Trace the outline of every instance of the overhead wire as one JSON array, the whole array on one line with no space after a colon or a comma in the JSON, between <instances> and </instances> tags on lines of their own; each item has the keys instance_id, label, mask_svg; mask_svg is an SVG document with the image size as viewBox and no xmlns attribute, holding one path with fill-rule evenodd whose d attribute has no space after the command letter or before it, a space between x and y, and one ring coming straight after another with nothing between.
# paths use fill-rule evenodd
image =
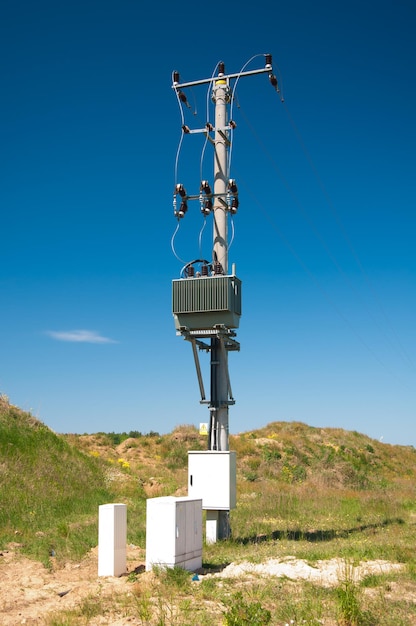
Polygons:
<instances>
[{"instance_id":1,"label":"overhead wire","mask_svg":"<svg viewBox=\"0 0 416 626\"><path fill-rule=\"evenodd\" d=\"M219 64L218 62L212 71L211 80L208 85L206 96L206 117L205 122L208 127L210 123L210 97L212 90L212 83L218 70ZM209 130L207 130L202 148L201 147L200 162L200 179L201 181L205 179L203 171L206 151L209 139ZM205 215L203 225L200 231L198 239L200 256L202 256L202 240L207 221L206 217ZM230 242L228 245L228 249L230 248L233 242L235 233L234 221L231 218L231 225L232 233ZM177 94L178 102L181 110L182 120L182 126L185 124L182 103ZM179 159L179 148L178 150L177 156ZM181 143L183 139L183 132L181 138ZM243 67L241 71L245 70Z\"/></svg>"},{"instance_id":2,"label":"overhead wire","mask_svg":"<svg viewBox=\"0 0 416 626\"><path fill-rule=\"evenodd\" d=\"M372 356L388 373L409 390L415 391L404 381L389 367L385 363L364 339L340 308L336 304L315 274L309 267L282 232L258 198L248 187L248 192L252 197L254 201L263 213L273 229L298 263L310 278L329 304L343 321L355 337Z\"/></svg>"},{"instance_id":3,"label":"overhead wire","mask_svg":"<svg viewBox=\"0 0 416 626\"><path fill-rule=\"evenodd\" d=\"M239 108L246 122L257 141L271 162L279 177L288 190L305 220L337 269L352 290L358 297L362 301L359 294L331 251L330 250L321 234L311 219L297 196L285 178L272 157L259 138L256 132L239 105ZM309 275L313 277L315 283L319 283L321 292L324 292L326 298L337 311L361 342L386 369L387 367L355 330L349 321L330 298L315 276L286 240L285 244ZM380 326L372 314L367 309L367 312L384 335L385 339L392 347L393 344L390 338ZM362 272L366 273L351 243L350 248ZM338 216L337 222L342 233L347 236ZM409 356L404 352L407 358L407 362L413 365L413 363ZM397 345L401 348L402 355L403 357L403 348L399 340ZM328 194L325 189L325 196L328 203L329 199ZM311 157L308 155L308 162L312 165ZM317 175L316 168L312 167L314 174ZM376 300L381 308L383 310L378 298ZM320 181L321 189L324 188L321 180ZM279 237L283 237L280 232ZM296 132L300 136L299 131Z\"/></svg>"},{"instance_id":4,"label":"overhead wire","mask_svg":"<svg viewBox=\"0 0 416 626\"><path fill-rule=\"evenodd\" d=\"M199 251L200 255L198 256L202 257L202 239L203 233L205 229L207 221L206 217L204 217L203 225L200 231L199 236Z\"/></svg>"},{"instance_id":5,"label":"overhead wire","mask_svg":"<svg viewBox=\"0 0 416 626\"><path fill-rule=\"evenodd\" d=\"M176 154L175 163L175 188L178 182L178 176L179 162L184 136L185 118L183 106L184 102L180 97L178 88L175 92L181 116L181 124L182 130ZM210 112L209 110L210 92L212 88L211 84L217 71L219 63L217 63L213 71L207 92L206 101L206 117L205 124L209 125ZM204 180L203 170L206 148L209 140L208 131L205 134L205 139L201 150L200 159L200 180ZM200 256L202 256L202 238L206 225L206 216L204 216L204 222L199 234L198 241ZM177 254L174 247L174 241L179 228L179 223L171 240L171 247L176 258L182 262L184 262ZM194 115L199 116L195 102L194 111Z\"/></svg>"},{"instance_id":6,"label":"overhead wire","mask_svg":"<svg viewBox=\"0 0 416 626\"><path fill-rule=\"evenodd\" d=\"M230 241L228 245L228 252L232 246L234 240L235 232L234 220L232 216L231 215L230 220L231 230L232 232Z\"/></svg>"},{"instance_id":7,"label":"overhead wire","mask_svg":"<svg viewBox=\"0 0 416 626\"><path fill-rule=\"evenodd\" d=\"M182 130L177 150L176 154L174 172L174 181L175 187L178 182L178 167L179 157L183 140L184 134ZM175 89L175 93L177 100L180 112L181 118L181 128L183 128L185 124L185 120L184 115L182 103L180 99L178 89ZM173 72L172 74L172 82L173 80Z\"/></svg>"},{"instance_id":8,"label":"overhead wire","mask_svg":"<svg viewBox=\"0 0 416 626\"><path fill-rule=\"evenodd\" d=\"M186 263L185 262L184 260L180 258L176 252L174 244L175 238L180 226L180 221L178 218L178 223L176 228L172 236L171 241L171 248L174 255L177 259L179 261L182 263Z\"/></svg>"},{"instance_id":9,"label":"overhead wire","mask_svg":"<svg viewBox=\"0 0 416 626\"><path fill-rule=\"evenodd\" d=\"M284 105L287 115L294 131L297 139L317 180L323 194L342 234L358 266L366 281L368 287L383 314L385 320L394 336L401 353L405 356L408 363L413 367L413 361L404 348L382 305L377 293L376 293L362 264L348 236L337 212L332 202L313 161L307 149L299 131L291 115L282 95L281 100ZM294 199L303 216L326 251L331 260L340 272L353 291L358 295L351 282L328 247L322 236L307 214L304 208L286 181L277 167L272 157L266 151L263 143L262 148L266 153L275 168ZM261 143L252 126L246 118L246 122L255 136L260 145ZM281 81L280 70L277 68L279 76L279 81ZM374 317L370 314L373 320L380 327ZM245 116L240 105L237 106ZM383 330L384 335L387 338L385 331ZM387 341L391 342L390 337Z\"/></svg>"},{"instance_id":10,"label":"overhead wire","mask_svg":"<svg viewBox=\"0 0 416 626\"><path fill-rule=\"evenodd\" d=\"M230 111L230 119L233 120L233 111L235 94L238 83L241 75L249 64L256 58L265 55L261 54L256 54L251 57L242 67L239 72L235 80L231 94ZM231 127L230 132L230 143L228 163L228 169L227 176L230 177L232 156L233 140L232 142L233 134L233 130Z\"/></svg>"},{"instance_id":11,"label":"overhead wire","mask_svg":"<svg viewBox=\"0 0 416 626\"><path fill-rule=\"evenodd\" d=\"M393 335L400 350L405 357L408 363L413 367L414 363L412 359L404 347L382 304L380 299L350 239L340 217L318 172L315 164L309 152L306 147L300 132L290 113L286 103L283 104L290 123L294 131L298 141L316 179L329 208L354 259L368 287L384 318L386 323Z\"/></svg>"},{"instance_id":12,"label":"overhead wire","mask_svg":"<svg viewBox=\"0 0 416 626\"><path fill-rule=\"evenodd\" d=\"M181 118L181 133L176 153L174 171L174 188L176 188L178 181L178 173L179 161L184 135L185 119L183 107L183 103L180 97L179 90L175 88L175 93L177 100ZM174 255L181 264L186 262L176 253L175 246L175 239L180 227L180 220L178 217L178 222L175 230L172 236L171 241L171 248ZM194 114L197 115L197 109L195 105L194 110ZM172 74L172 83L173 81L173 72Z\"/></svg>"},{"instance_id":13,"label":"overhead wire","mask_svg":"<svg viewBox=\"0 0 416 626\"><path fill-rule=\"evenodd\" d=\"M175 88L175 92L180 112L182 130L176 154L175 163L175 187L178 182L178 176L179 162L184 136L183 130L185 126L184 103L186 99L180 97L180 90ZM232 117L237 85L242 73L253 60L265 54L256 54L251 57L241 68L235 80L231 96L230 115L230 120ZM210 95L212 91L212 85L220 63L217 63L211 75L211 80L208 85L206 96L206 125L209 126L210 122ZM205 135L205 140L202 147L200 157L200 180L204 180L203 172L203 168L206 150L209 138L209 129ZM230 177L232 155L233 137L233 128L229 127L230 137L229 154L227 162L227 177ZM230 220L231 226L231 237L228 246L229 250L235 238L235 227L232 215ZM206 215L198 239L200 255L202 255L202 237L206 224ZM174 247L174 243L176 235L179 229L179 221L171 241L171 246L176 259L181 260L177 254ZM196 106L193 114L198 115Z\"/></svg>"},{"instance_id":14,"label":"overhead wire","mask_svg":"<svg viewBox=\"0 0 416 626\"><path fill-rule=\"evenodd\" d=\"M283 234L274 220L254 193L254 200L288 250L308 275L330 305L356 338L382 367L392 376L397 379L406 387L409 386L395 374L373 349L357 330L355 326L336 303L314 273ZM393 327L371 282L332 202L300 133L285 102L286 114L320 188L352 255L365 279L367 285L396 339L396 345L400 347L401 356L406 356L407 362L413 366L413 362L402 345L398 336ZM299 199L290 186L278 167L272 156L267 151L248 120L246 120L257 141L272 163L280 178L288 190L305 220L338 271L356 295L361 297L334 255L326 244L325 240ZM231 94L230 117L232 121L238 82L246 67L256 58L264 55L256 54L249 59L242 67L236 79ZM200 159L200 179L203 180L203 170L209 131L205 135L205 140L201 150ZM175 185L177 182L179 162L184 135L182 131L177 150L175 161ZM206 215L198 237L199 254L202 259L203 236L207 222ZM175 240L180 225L179 220L171 241L171 245L174 256L182 263L186 262L177 255L175 248ZM206 100L206 123L209 123L210 113L210 93L213 86L209 83ZM185 124L184 108L177 91L175 90L181 116L182 128ZM230 141L227 176L230 176L233 151L233 141ZM231 215L231 236L228 248L232 246L235 234L234 220ZM217 63L212 75L212 80L218 68ZM233 136L233 129L230 127L230 140ZM390 337L384 332L385 339L391 341ZM282 83L279 69L280 92ZM280 100L284 102L283 95ZM239 104L240 111L244 114Z\"/></svg>"},{"instance_id":15,"label":"overhead wire","mask_svg":"<svg viewBox=\"0 0 416 626\"><path fill-rule=\"evenodd\" d=\"M219 63L217 63L212 73L211 77L211 81L208 85L206 97L206 114L205 123L209 125L210 119L210 93L212 89L212 81L218 69ZM205 135L205 140L201 151L200 164L200 178L201 182L205 177L203 175L203 165L205 154L206 149L208 142L208 129Z\"/></svg>"},{"instance_id":16,"label":"overhead wire","mask_svg":"<svg viewBox=\"0 0 416 626\"><path fill-rule=\"evenodd\" d=\"M309 216L299 198L283 174L270 153L266 148L240 106L241 112L250 130L263 151L270 161L273 167L277 173L281 181L288 191L303 217L326 252L332 262L348 283L353 291L354 287L335 257L327 245L323 237Z\"/></svg>"}]
</instances>

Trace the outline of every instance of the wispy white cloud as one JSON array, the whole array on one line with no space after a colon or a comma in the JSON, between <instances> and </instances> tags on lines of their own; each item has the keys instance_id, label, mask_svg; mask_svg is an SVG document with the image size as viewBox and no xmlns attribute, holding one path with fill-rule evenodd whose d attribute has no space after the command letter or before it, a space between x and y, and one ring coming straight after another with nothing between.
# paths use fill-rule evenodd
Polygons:
<instances>
[{"instance_id":1,"label":"wispy white cloud","mask_svg":"<svg viewBox=\"0 0 416 626\"><path fill-rule=\"evenodd\" d=\"M46 331L46 334L52 338L61 341L80 343L107 344L110 343L118 343L118 342L110 338L101 335L95 331L87 330L72 330L68 331Z\"/></svg>"}]
</instances>

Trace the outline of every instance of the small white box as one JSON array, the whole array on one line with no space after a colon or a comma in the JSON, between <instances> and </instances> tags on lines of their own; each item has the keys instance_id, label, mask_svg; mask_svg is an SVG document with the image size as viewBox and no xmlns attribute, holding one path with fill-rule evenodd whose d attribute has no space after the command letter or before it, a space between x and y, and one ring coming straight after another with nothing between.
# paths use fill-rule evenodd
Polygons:
<instances>
[{"instance_id":1,"label":"small white box","mask_svg":"<svg viewBox=\"0 0 416 626\"><path fill-rule=\"evenodd\" d=\"M202 568L202 500L185 497L178 497L168 496L166 497L152 498L147 500L146 513L146 570L150 571L155 564L164 567L170 567L179 566L191 571Z\"/></svg>"},{"instance_id":2,"label":"small white box","mask_svg":"<svg viewBox=\"0 0 416 626\"><path fill-rule=\"evenodd\" d=\"M127 505L117 503L115 504L107 504L99 506L99 524L98 547L98 576L120 576L126 572L127 564L126 544L127 540Z\"/></svg>"},{"instance_id":3,"label":"small white box","mask_svg":"<svg viewBox=\"0 0 416 626\"><path fill-rule=\"evenodd\" d=\"M188 451L188 496L195 498L202 498L202 508L205 510L230 510L236 507L236 453L233 451Z\"/></svg>"}]
</instances>

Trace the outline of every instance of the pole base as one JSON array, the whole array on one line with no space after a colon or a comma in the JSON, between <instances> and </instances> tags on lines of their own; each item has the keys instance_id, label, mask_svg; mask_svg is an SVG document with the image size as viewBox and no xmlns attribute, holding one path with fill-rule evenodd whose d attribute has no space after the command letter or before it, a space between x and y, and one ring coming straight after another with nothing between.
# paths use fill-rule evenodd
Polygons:
<instances>
[{"instance_id":1,"label":"pole base","mask_svg":"<svg viewBox=\"0 0 416 626\"><path fill-rule=\"evenodd\" d=\"M231 536L231 532L229 515L229 511L221 510L206 510L206 543L211 544L215 543L219 540L229 539Z\"/></svg>"}]
</instances>

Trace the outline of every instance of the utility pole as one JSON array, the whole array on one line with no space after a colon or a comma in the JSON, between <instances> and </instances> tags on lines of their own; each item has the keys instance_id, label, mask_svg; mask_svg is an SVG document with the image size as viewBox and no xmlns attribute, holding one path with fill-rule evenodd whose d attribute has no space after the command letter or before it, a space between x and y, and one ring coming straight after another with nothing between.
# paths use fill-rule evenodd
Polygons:
<instances>
[{"instance_id":1,"label":"utility pole","mask_svg":"<svg viewBox=\"0 0 416 626\"><path fill-rule=\"evenodd\" d=\"M228 275L228 213L229 209L226 198L228 178L228 148L230 144L227 132L227 109L231 99L230 86L224 78L224 64L220 62L218 79L215 83L213 89L213 99L215 106L214 169L214 194L215 198L213 209L213 250L214 270L224 275ZM228 356L226 351L222 350L219 338L214 336L211 340L211 412L209 446L210 450L229 450L228 385L227 381L228 363Z\"/></svg>"},{"instance_id":2,"label":"utility pole","mask_svg":"<svg viewBox=\"0 0 416 626\"><path fill-rule=\"evenodd\" d=\"M239 202L236 181L229 178L229 153L232 131L236 125L228 117L233 95L230 83L244 77L268 72L271 84L278 91L277 80L272 71L272 56L266 53L264 67L256 70L242 71L236 74L226 74L224 62L218 63L218 76L181 84L178 71L173 73L173 84L180 106L190 108L184 90L189 87L206 84L212 88L212 100L215 106L215 127L208 120L204 128L192 129L185 124L182 110L182 130L185 135L203 133L214 147L214 179L213 190L208 181L201 181L199 195L188 194L183 184L175 181L174 200L174 213L179 222L186 214L189 201L199 200L204 219L212 213L213 225L212 260L197 259L186 264L184 277L173 281L173 311L177 333L192 344L194 358L201 396L201 403L207 404L210 412L210 421L208 435L208 452L213 454L202 459L199 472L197 456L191 458L197 470L192 470L188 491L202 497L207 519L207 541L212 542L230 537L229 509L235 506L235 489L236 482L235 453L229 451L229 406L235 403L231 389L228 362L228 352L239 350L239 344L235 339L241 313L241 282L235 275L234 265L230 275L228 255L228 219L237 212ZM206 400L198 354L198 350L208 352L210 356L210 399ZM225 483L226 496L215 495L214 480ZM228 475L218 476L216 471L218 467ZM194 272L197 264L201 266L201 272Z\"/></svg>"}]
</instances>

